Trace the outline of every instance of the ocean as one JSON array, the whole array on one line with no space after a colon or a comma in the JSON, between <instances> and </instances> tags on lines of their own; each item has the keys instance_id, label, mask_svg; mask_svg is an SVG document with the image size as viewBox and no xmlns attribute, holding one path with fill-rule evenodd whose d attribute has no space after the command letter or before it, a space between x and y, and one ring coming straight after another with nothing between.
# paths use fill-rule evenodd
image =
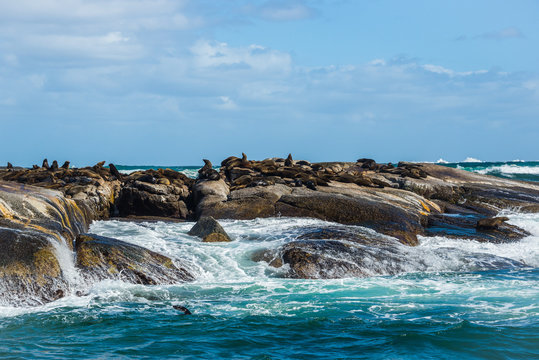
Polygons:
<instances>
[{"instance_id":1,"label":"ocean","mask_svg":"<svg viewBox=\"0 0 539 360\"><path fill-rule=\"evenodd\" d=\"M37 307L0 307L0 359L52 359L61 358L96 359L470 359L531 359L539 357L539 214L526 214L505 210L501 213L511 218L509 222L528 230L532 235L515 243L493 244L439 237L420 237L420 246L412 248L400 245L395 249L409 261L405 271L396 275L385 274L371 277L324 280L300 280L283 278L283 271L251 260L251 255L262 249L274 249L294 239L306 229L328 226L345 226L314 219L284 218L259 219L246 221L224 220L220 223L235 241L229 243L206 243L187 235L192 223L99 221L92 223L90 232L138 244L182 261L198 277L193 283L165 286L144 286L111 281L88 284L83 282L73 265L72 253L60 248L62 269L71 279L71 295L49 304ZM464 162L444 165L496 176L532 181L539 181L539 162ZM197 167L170 167L195 177ZM185 315L172 305L186 306L193 315ZM148 167L117 167L125 172ZM76 291L82 291L85 296L75 296Z\"/></svg>"}]
</instances>

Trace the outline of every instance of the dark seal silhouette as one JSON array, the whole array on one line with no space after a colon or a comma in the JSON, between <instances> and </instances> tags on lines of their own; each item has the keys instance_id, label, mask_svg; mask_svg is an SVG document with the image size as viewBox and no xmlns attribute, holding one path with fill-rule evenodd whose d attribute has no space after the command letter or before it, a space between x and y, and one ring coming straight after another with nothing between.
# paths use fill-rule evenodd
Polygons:
<instances>
[{"instance_id":1,"label":"dark seal silhouette","mask_svg":"<svg viewBox=\"0 0 539 360\"><path fill-rule=\"evenodd\" d=\"M173 308L177 310L181 311L186 315L190 315L192 314L186 307L179 305L173 305Z\"/></svg>"},{"instance_id":2,"label":"dark seal silhouette","mask_svg":"<svg viewBox=\"0 0 539 360\"><path fill-rule=\"evenodd\" d=\"M289 167L293 165L293 159L291 154L289 152L289 154L285 161L285 166Z\"/></svg>"},{"instance_id":3,"label":"dark seal silhouette","mask_svg":"<svg viewBox=\"0 0 539 360\"><path fill-rule=\"evenodd\" d=\"M114 164L110 163L109 166L109 167L111 174L119 180L121 181L123 177L122 176L122 175L118 170Z\"/></svg>"},{"instance_id":4,"label":"dark seal silhouette","mask_svg":"<svg viewBox=\"0 0 539 360\"><path fill-rule=\"evenodd\" d=\"M45 158L42 163L42 168L49 169L50 167L47 159Z\"/></svg>"},{"instance_id":5,"label":"dark seal silhouette","mask_svg":"<svg viewBox=\"0 0 539 360\"><path fill-rule=\"evenodd\" d=\"M201 179L214 180L219 180L220 176L218 172L214 169L212 164L210 160L206 159L203 159L203 160L205 164L198 172L199 174L198 178Z\"/></svg>"}]
</instances>

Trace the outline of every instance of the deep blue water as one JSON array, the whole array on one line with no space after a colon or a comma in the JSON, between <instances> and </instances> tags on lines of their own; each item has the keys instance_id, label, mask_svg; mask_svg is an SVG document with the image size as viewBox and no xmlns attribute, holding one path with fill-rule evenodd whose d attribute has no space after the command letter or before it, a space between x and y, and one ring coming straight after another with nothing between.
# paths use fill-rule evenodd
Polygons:
<instances>
[{"instance_id":1,"label":"deep blue water","mask_svg":"<svg viewBox=\"0 0 539 360\"><path fill-rule=\"evenodd\" d=\"M197 277L196 282L169 286L142 286L110 281L87 283L78 280L77 274L70 274L73 281L71 295L50 304L33 308L0 307L0 358L54 359L59 358L100 359L454 359L538 359L539 352L539 215L506 212L512 223L528 230L532 236L512 244L492 244L438 237L420 237L421 244L414 248L402 246L398 248L409 265L403 274L332 280L298 280L282 278L282 270L251 260L251 255L257 250L275 248L294 239L306 228L329 225L319 220L282 218L221 222L234 241L230 243L204 243L186 234L193 224L185 223L100 221L92 224L91 232L128 241L181 260ZM185 305L194 314L185 315L174 309L173 305ZM62 263L64 271L73 271L72 264ZM74 296L78 289L87 295Z\"/></svg>"}]
</instances>

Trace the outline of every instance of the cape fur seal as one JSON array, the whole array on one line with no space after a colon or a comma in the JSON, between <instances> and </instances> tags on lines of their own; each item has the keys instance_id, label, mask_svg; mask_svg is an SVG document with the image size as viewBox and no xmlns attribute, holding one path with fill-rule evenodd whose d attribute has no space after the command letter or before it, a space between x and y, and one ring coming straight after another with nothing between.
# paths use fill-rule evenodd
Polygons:
<instances>
[{"instance_id":1,"label":"cape fur seal","mask_svg":"<svg viewBox=\"0 0 539 360\"><path fill-rule=\"evenodd\" d=\"M190 315L192 314L186 307L179 305L173 305L173 308L177 310L181 311L186 315Z\"/></svg>"},{"instance_id":2,"label":"cape fur seal","mask_svg":"<svg viewBox=\"0 0 539 360\"><path fill-rule=\"evenodd\" d=\"M289 153L287 158L285 160L285 166L289 167L293 165L293 159L291 153Z\"/></svg>"}]
</instances>

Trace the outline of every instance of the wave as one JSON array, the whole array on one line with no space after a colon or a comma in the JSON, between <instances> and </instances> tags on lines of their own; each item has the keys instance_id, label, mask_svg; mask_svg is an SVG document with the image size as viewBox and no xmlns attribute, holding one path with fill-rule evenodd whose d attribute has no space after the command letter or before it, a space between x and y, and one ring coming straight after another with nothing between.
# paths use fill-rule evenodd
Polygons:
<instances>
[{"instance_id":1,"label":"wave","mask_svg":"<svg viewBox=\"0 0 539 360\"><path fill-rule=\"evenodd\" d=\"M461 162L465 163L481 163L484 161L471 157L467 157L466 159Z\"/></svg>"},{"instance_id":2,"label":"wave","mask_svg":"<svg viewBox=\"0 0 539 360\"><path fill-rule=\"evenodd\" d=\"M496 173L508 175L520 174L539 175L539 166L522 166L511 164L503 164L505 165L500 165L488 167L484 169L471 170L481 174L494 174Z\"/></svg>"}]
</instances>

